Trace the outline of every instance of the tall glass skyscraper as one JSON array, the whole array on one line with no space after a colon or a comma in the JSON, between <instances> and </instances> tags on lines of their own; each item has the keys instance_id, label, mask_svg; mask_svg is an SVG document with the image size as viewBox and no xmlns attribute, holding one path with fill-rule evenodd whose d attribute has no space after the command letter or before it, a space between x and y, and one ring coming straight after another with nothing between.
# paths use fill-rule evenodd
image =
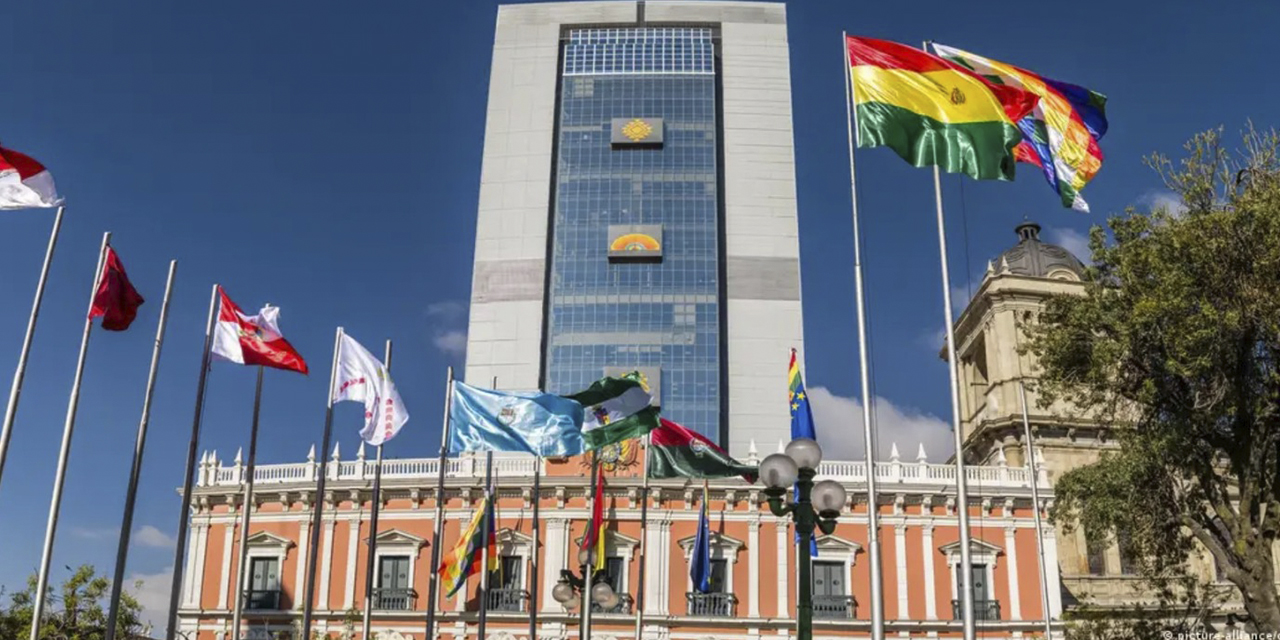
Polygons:
<instances>
[{"instance_id":1,"label":"tall glass skyscraper","mask_svg":"<svg viewBox=\"0 0 1280 640\"><path fill-rule=\"evenodd\" d=\"M466 379L487 387L496 376L499 388L571 393L604 376L638 369L647 376L666 417L702 433L742 456L754 441L764 451L788 435L786 368L790 348L802 349L795 194L785 13L781 4L746 2L574 2L502 6L498 12L478 222Z\"/></svg>"},{"instance_id":2,"label":"tall glass skyscraper","mask_svg":"<svg viewBox=\"0 0 1280 640\"><path fill-rule=\"evenodd\" d=\"M560 91L545 366L545 390L566 394L586 387L607 370L641 368L651 377L665 416L717 440L721 437L721 285L717 96L712 28L701 27L576 28L567 32ZM612 143L614 124L664 129L662 143L623 146ZM616 240L629 232L632 252L649 243L661 255L625 260L625 247L611 251Z\"/></svg>"}]
</instances>

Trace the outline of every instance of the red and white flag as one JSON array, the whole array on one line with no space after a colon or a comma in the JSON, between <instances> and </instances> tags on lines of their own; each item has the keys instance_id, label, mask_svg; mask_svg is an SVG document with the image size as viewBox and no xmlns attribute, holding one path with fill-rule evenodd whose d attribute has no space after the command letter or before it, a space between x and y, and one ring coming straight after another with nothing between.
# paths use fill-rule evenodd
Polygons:
<instances>
[{"instance_id":1,"label":"red and white flag","mask_svg":"<svg viewBox=\"0 0 1280 640\"><path fill-rule=\"evenodd\" d=\"M263 366L308 374L308 367L299 353L282 335L278 326L279 309L267 304L255 316L246 316L219 286L220 306L218 320L214 330L211 353L214 357L239 364Z\"/></svg>"},{"instance_id":2,"label":"red and white flag","mask_svg":"<svg viewBox=\"0 0 1280 640\"><path fill-rule=\"evenodd\" d=\"M16 209L54 207L62 204L63 199L58 196L52 175L37 161L26 155L0 146L0 209Z\"/></svg>"},{"instance_id":3,"label":"red and white flag","mask_svg":"<svg viewBox=\"0 0 1280 640\"><path fill-rule=\"evenodd\" d=\"M129 280L122 263L113 248L108 246L106 250L106 258L89 314L90 318L103 317L102 326L104 330L123 331L129 327L136 317L138 308L143 304L144 298L138 293Z\"/></svg>"}]
</instances>

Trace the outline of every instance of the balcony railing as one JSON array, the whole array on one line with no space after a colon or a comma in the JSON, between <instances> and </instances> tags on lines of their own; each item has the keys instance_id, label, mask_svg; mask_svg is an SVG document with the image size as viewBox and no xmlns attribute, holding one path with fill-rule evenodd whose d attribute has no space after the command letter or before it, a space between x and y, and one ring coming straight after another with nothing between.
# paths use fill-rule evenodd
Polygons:
<instances>
[{"instance_id":1,"label":"balcony railing","mask_svg":"<svg viewBox=\"0 0 1280 640\"><path fill-rule=\"evenodd\" d=\"M415 590L404 588L376 588L373 593L374 609L382 611L412 611L416 606L417 594Z\"/></svg>"},{"instance_id":2,"label":"balcony railing","mask_svg":"<svg viewBox=\"0 0 1280 640\"><path fill-rule=\"evenodd\" d=\"M722 617L731 617L736 615L737 597L730 593L704 593L688 592L686 598L688 615L693 616Z\"/></svg>"},{"instance_id":3,"label":"balcony railing","mask_svg":"<svg viewBox=\"0 0 1280 640\"><path fill-rule=\"evenodd\" d=\"M244 604L244 610L280 610L281 591L278 589L271 589L269 590L246 590L243 595L245 599Z\"/></svg>"},{"instance_id":4,"label":"balcony railing","mask_svg":"<svg viewBox=\"0 0 1280 640\"><path fill-rule=\"evenodd\" d=\"M522 612L526 610L526 605L529 595L527 591L518 589L488 589L488 610L492 612Z\"/></svg>"},{"instance_id":5,"label":"balcony railing","mask_svg":"<svg viewBox=\"0 0 1280 640\"><path fill-rule=\"evenodd\" d=\"M376 465L373 459L358 457L353 460L311 460L295 463L255 465L255 483L260 486L314 483L321 472L334 481L372 482ZM955 466L917 461L892 460L875 463L874 469L877 480L889 484L954 484ZM206 455L198 470L197 487L241 486L247 478L247 466L241 463L229 463L212 455ZM969 481L993 488L1027 487L1032 479L1029 469L1022 467L998 466L968 466L966 472ZM383 479L432 480L439 475L439 460L432 458L386 459L382 470ZM866 482L868 467L864 461L823 461L818 471L820 476L848 483ZM493 476L504 478L531 478L538 463L533 456L503 455L494 458ZM452 478L475 478L484 474L484 458L467 455L445 460L445 476ZM1041 469L1038 484L1049 487L1047 473Z\"/></svg>"},{"instance_id":6,"label":"balcony railing","mask_svg":"<svg viewBox=\"0 0 1280 640\"><path fill-rule=\"evenodd\" d=\"M813 615L814 619L850 620L856 618L856 606L852 596L822 595L824 596L812 596Z\"/></svg>"},{"instance_id":7,"label":"balcony railing","mask_svg":"<svg viewBox=\"0 0 1280 640\"><path fill-rule=\"evenodd\" d=\"M974 619L977 621L995 621L1000 620L1000 602L997 600L974 600ZM959 620L963 618L962 609L962 602L959 600L952 600L952 611L954 619Z\"/></svg>"},{"instance_id":8,"label":"balcony railing","mask_svg":"<svg viewBox=\"0 0 1280 640\"><path fill-rule=\"evenodd\" d=\"M628 594L618 594L619 602L616 606L605 610L601 605L592 602L592 611L596 613L611 614L631 614L634 602L632 597Z\"/></svg>"}]
</instances>

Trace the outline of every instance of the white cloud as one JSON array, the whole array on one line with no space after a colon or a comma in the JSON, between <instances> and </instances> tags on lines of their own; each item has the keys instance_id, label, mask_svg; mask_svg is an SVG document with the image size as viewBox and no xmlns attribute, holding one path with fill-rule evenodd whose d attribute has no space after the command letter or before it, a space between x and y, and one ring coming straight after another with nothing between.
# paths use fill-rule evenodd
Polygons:
<instances>
[{"instance_id":1,"label":"white cloud","mask_svg":"<svg viewBox=\"0 0 1280 640\"><path fill-rule=\"evenodd\" d=\"M89 540L98 540L115 539L120 530L109 528L73 527L70 532L76 537Z\"/></svg>"},{"instance_id":2,"label":"white cloud","mask_svg":"<svg viewBox=\"0 0 1280 640\"><path fill-rule=\"evenodd\" d=\"M453 330L441 331L437 330L433 339L433 344L443 352L450 355L461 356L465 354L467 343L467 335L466 331L460 330Z\"/></svg>"},{"instance_id":3,"label":"white cloud","mask_svg":"<svg viewBox=\"0 0 1280 640\"><path fill-rule=\"evenodd\" d=\"M133 540L138 544L149 547L164 548L173 548L177 541L172 537L153 526L149 525L145 525L137 530L133 535Z\"/></svg>"},{"instance_id":4,"label":"white cloud","mask_svg":"<svg viewBox=\"0 0 1280 640\"><path fill-rule=\"evenodd\" d=\"M878 460L888 460L891 445L896 442L902 461L915 461L919 447L922 443L930 462L944 462L954 451L954 440L948 423L943 419L910 407L902 407L885 398L877 396L873 402L873 419L878 437ZM820 440L826 450L823 457L833 460L862 460L864 456L862 428L862 407L859 399L835 395L824 387L811 387L809 392Z\"/></svg>"},{"instance_id":5,"label":"white cloud","mask_svg":"<svg viewBox=\"0 0 1280 640\"><path fill-rule=\"evenodd\" d=\"M1179 196L1175 193L1164 189L1149 190L1138 198L1138 203L1153 212L1160 210L1164 210L1175 216L1179 216L1186 212L1186 207Z\"/></svg>"},{"instance_id":6,"label":"white cloud","mask_svg":"<svg viewBox=\"0 0 1280 640\"><path fill-rule=\"evenodd\" d=\"M171 590L173 567L169 566L158 572L150 574L132 574L126 581L130 591L138 601L141 607L140 618L144 625L150 625L154 635L158 636L165 631L166 621Z\"/></svg>"},{"instance_id":7,"label":"white cloud","mask_svg":"<svg viewBox=\"0 0 1280 640\"><path fill-rule=\"evenodd\" d=\"M456 301L441 301L428 304L426 311L427 317L439 318L446 321L451 321L460 318L466 311L466 307L463 303Z\"/></svg>"},{"instance_id":8,"label":"white cloud","mask_svg":"<svg viewBox=\"0 0 1280 640\"><path fill-rule=\"evenodd\" d=\"M1049 228L1046 233L1046 238L1050 243L1058 245L1070 252L1086 264L1091 264L1091 251L1089 247L1089 238L1087 234L1070 228Z\"/></svg>"}]
</instances>

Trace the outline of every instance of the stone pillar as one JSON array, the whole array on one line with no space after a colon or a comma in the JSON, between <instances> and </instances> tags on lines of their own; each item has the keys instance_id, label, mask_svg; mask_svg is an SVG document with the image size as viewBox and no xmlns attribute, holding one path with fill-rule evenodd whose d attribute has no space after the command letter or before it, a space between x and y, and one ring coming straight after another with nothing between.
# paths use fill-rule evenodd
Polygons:
<instances>
[{"instance_id":1,"label":"stone pillar","mask_svg":"<svg viewBox=\"0 0 1280 640\"><path fill-rule=\"evenodd\" d=\"M760 580L760 529L761 523L758 516L749 522L749 531L747 547L749 558L749 564L748 568L749 574L748 617L755 618L760 618L760 590L759 586Z\"/></svg>"},{"instance_id":2,"label":"stone pillar","mask_svg":"<svg viewBox=\"0 0 1280 640\"><path fill-rule=\"evenodd\" d=\"M546 527L546 539L543 545L543 554L541 566L543 575L540 589L541 599L540 610L544 612L558 612L562 607L552 596L552 590L559 579L560 571L566 567L566 555L568 532L568 520L560 518L552 518L545 521Z\"/></svg>"},{"instance_id":3,"label":"stone pillar","mask_svg":"<svg viewBox=\"0 0 1280 640\"><path fill-rule=\"evenodd\" d=\"M937 600L935 576L935 556L937 552L933 543L933 535L934 525L930 523L922 526L922 552L924 571L925 601L925 616L927 620L937 620Z\"/></svg>"},{"instance_id":4,"label":"stone pillar","mask_svg":"<svg viewBox=\"0 0 1280 640\"><path fill-rule=\"evenodd\" d=\"M354 606L357 568L357 563L360 526L361 522L358 513L349 523L349 533L346 564L346 575L344 595L344 610L349 610Z\"/></svg>"},{"instance_id":5,"label":"stone pillar","mask_svg":"<svg viewBox=\"0 0 1280 640\"><path fill-rule=\"evenodd\" d=\"M910 618L909 609L909 586L907 568L905 531L906 533L907 524L894 524L895 536L895 548L897 583L897 602L898 612L897 619L906 620Z\"/></svg>"},{"instance_id":6,"label":"stone pillar","mask_svg":"<svg viewBox=\"0 0 1280 640\"><path fill-rule=\"evenodd\" d=\"M299 535L297 544L296 567L293 604L295 610L301 610L304 604L305 596L305 583L306 567L308 556L308 549L310 541L310 531L311 515L306 513L305 507L302 519L299 523Z\"/></svg>"},{"instance_id":7,"label":"stone pillar","mask_svg":"<svg viewBox=\"0 0 1280 640\"><path fill-rule=\"evenodd\" d=\"M779 570L776 576L779 583L777 593L777 609L775 617L781 619L790 619L788 600L788 593L789 589L788 578L791 571L788 555L788 549L793 546L790 542L789 518L775 518L775 526L777 555L779 566Z\"/></svg>"},{"instance_id":8,"label":"stone pillar","mask_svg":"<svg viewBox=\"0 0 1280 640\"><path fill-rule=\"evenodd\" d=\"M235 528L235 523L238 519L238 513L224 525L224 534L223 553L219 585L218 610L228 610L228 603L229 589L232 569L231 565Z\"/></svg>"},{"instance_id":9,"label":"stone pillar","mask_svg":"<svg viewBox=\"0 0 1280 640\"><path fill-rule=\"evenodd\" d=\"M1007 560L1006 565L1010 593L1009 602L1009 620L1022 620L1022 614L1019 587L1019 580L1016 541L1016 526L1011 522L1005 526L1005 551Z\"/></svg>"},{"instance_id":10,"label":"stone pillar","mask_svg":"<svg viewBox=\"0 0 1280 640\"><path fill-rule=\"evenodd\" d=\"M314 606L315 610L321 611L330 610L330 590L331 568L333 557L333 543L336 521L331 515L323 520L322 544L320 557L319 600Z\"/></svg>"}]
</instances>

